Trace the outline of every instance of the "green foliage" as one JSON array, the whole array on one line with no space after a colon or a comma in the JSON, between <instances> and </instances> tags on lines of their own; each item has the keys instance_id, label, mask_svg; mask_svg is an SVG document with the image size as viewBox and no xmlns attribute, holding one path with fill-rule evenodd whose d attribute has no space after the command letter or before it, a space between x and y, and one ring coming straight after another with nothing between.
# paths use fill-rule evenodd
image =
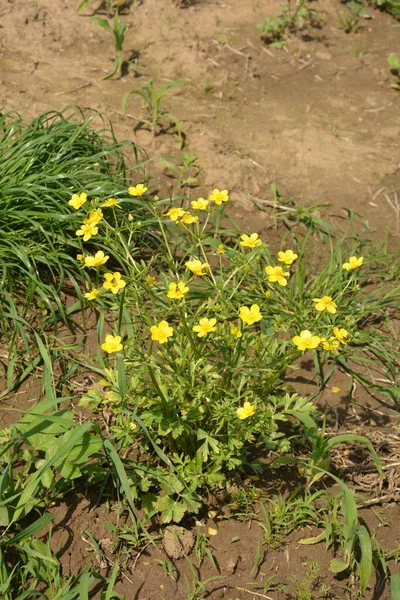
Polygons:
<instances>
[{"instance_id":1,"label":"green foliage","mask_svg":"<svg viewBox=\"0 0 400 600\"><path fill-rule=\"evenodd\" d=\"M181 122L178 117L167 111L161 104L162 100L169 89L177 86L190 84L190 82L183 80L176 80L167 83L158 88L151 78L147 83L142 85L140 90L130 90L123 95L122 102L122 109L126 113L126 105L129 98L132 94L136 94L142 99L142 108L146 110L150 119L142 119L143 123L149 126L155 135L168 131L171 126L175 127L177 137L178 137L180 149L184 144L184 137Z\"/></svg>"},{"instance_id":2,"label":"green foliage","mask_svg":"<svg viewBox=\"0 0 400 600\"><path fill-rule=\"evenodd\" d=\"M388 57L388 63L392 73L397 77L397 81L391 81L391 86L393 89L400 90L400 55L396 53L391 53Z\"/></svg>"},{"instance_id":3,"label":"green foliage","mask_svg":"<svg viewBox=\"0 0 400 600\"><path fill-rule=\"evenodd\" d=\"M381 9L386 11L393 16L399 20L400 20L400 0L368 0L369 4L371 4Z\"/></svg>"},{"instance_id":4,"label":"green foliage","mask_svg":"<svg viewBox=\"0 0 400 600\"><path fill-rule=\"evenodd\" d=\"M125 32L127 28L127 25L122 23L119 18L118 10L116 10L113 20L113 24L112 27L107 19L98 17L92 17L92 21L104 29L108 30L113 32L115 45L115 49L114 68L113 72L103 78L105 80L112 78L116 73L121 72L125 62L123 58L123 49L125 38Z\"/></svg>"},{"instance_id":5,"label":"green foliage","mask_svg":"<svg viewBox=\"0 0 400 600\"><path fill-rule=\"evenodd\" d=\"M263 20L257 27L260 30L262 39L268 44L276 48L283 48L285 45L285 36L289 33L306 32L312 28L319 27L324 23L324 15L308 6L308 0L289 0L287 5L284 5L281 9L281 14L277 16L266 16Z\"/></svg>"}]
</instances>

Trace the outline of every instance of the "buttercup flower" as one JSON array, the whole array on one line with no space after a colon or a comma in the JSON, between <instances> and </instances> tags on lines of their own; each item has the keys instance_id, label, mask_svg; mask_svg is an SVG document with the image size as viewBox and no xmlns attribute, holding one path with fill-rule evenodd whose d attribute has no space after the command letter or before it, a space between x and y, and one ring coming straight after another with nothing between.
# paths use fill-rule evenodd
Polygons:
<instances>
[{"instance_id":1,"label":"buttercup flower","mask_svg":"<svg viewBox=\"0 0 400 600\"><path fill-rule=\"evenodd\" d=\"M257 233L253 233L249 236L245 234L241 235L241 240L240 245L244 247L255 248L259 247L263 244Z\"/></svg>"},{"instance_id":2,"label":"buttercup flower","mask_svg":"<svg viewBox=\"0 0 400 600\"><path fill-rule=\"evenodd\" d=\"M158 323L158 325L151 326L150 330L151 334L151 339L160 343L163 344L167 342L169 337L173 336L173 328L169 325L167 321L163 320Z\"/></svg>"},{"instance_id":3,"label":"buttercup flower","mask_svg":"<svg viewBox=\"0 0 400 600\"><path fill-rule=\"evenodd\" d=\"M103 288L110 290L114 294L118 294L119 290L124 288L127 282L122 279L121 273L117 272L112 273L105 273L104 278L105 280L103 284Z\"/></svg>"},{"instance_id":4,"label":"buttercup flower","mask_svg":"<svg viewBox=\"0 0 400 600\"><path fill-rule=\"evenodd\" d=\"M112 206L120 207L120 202L119 202L114 198L109 198L100 205L102 207L114 207Z\"/></svg>"},{"instance_id":5,"label":"buttercup flower","mask_svg":"<svg viewBox=\"0 0 400 600\"><path fill-rule=\"evenodd\" d=\"M240 307L239 312L239 316L242 321L246 324L251 325L261 320L263 315L260 312L260 308L257 304L253 304L250 308L246 306Z\"/></svg>"},{"instance_id":6,"label":"buttercup flower","mask_svg":"<svg viewBox=\"0 0 400 600\"><path fill-rule=\"evenodd\" d=\"M321 343L324 350L329 351L333 351L337 349L339 347L340 343L336 338L332 336L327 341L325 338L321 338Z\"/></svg>"},{"instance_id":7,"label":"buttercup flower","mask_svg":"<svg viewBox=\"0 0 400 600\"><path fill-rule=\"evenodd\" d=\"M84 296L87 300L93 300L97 298L99 294L99 290L98 290L95 288L94 288L89 292L85 293Z\"/></svg>"},{"instance_id":8,"label":"buttercup flower","mask_svg":"<svg viewBox=\"0 0 400 600\"><path fill-rule=\"evenodd\" d=\"M216 252L217 255L222 255L226 253L226 252L223 245L221 244L222 245L218 245Z\"/></svg>"},{"instance_id":9,"label":"buttercup flower","mask_svg":"<svg viewBox=\"0 0 400 600\"><path fill-rule=\"evenodd\" d=\"M97 225L103 218L103 213L101 209L102 208L97 208L97 209L89 211L88 216L83 220L84 224L90 224Z\"/></svg>"},{"instance_id":10,"label":"buttercup flower","mask_svg":"<svg viewBox=\"0 0 400 600\"><path fill-rule=\"evenodd\" d=\"M176 221L184 215L186 211L183 208L179 207L173 207L169 209L169 211L164 215L169 217L172 221Z\"/></svg>"},{"instance_id":11,"label":"buttercup flower","mask_svg":"<svg viewBox=\"0 0 400 600\"><path fill-rule=\"evenodd\" d=\"M106 335L104 343L101 346L102 349L108 353L114 353L119 351L122 350L123 346L121 342L122 339L121 336Z\"/></svg>"},{"instance_id":12,"label":"buttercup flower","mask_svg":"<svg viewBox=\"0 0 400 600\"><path fill-rule=\"evenodd\" d=\"M78 254L77 253L76 258L78 261L82 261L84 257L82 254Z\"/></svg>"},{"instance_id":13,"label":"buttercup flower","mask_svg":"<svg viewBox=\"0 0 400 600\"><path fill-rule=\"evenodd\" d=\"M215 328L216 322L217 322L215 318L210 319L206 318L202 318L201 320L200 318L199 324L195 325L192 329L196 332L198 337L202 338L203 337L209 333L215 331L216 327Z\"/></svg>"},{"instance_id":14,"label":"buttercup flower","mask_svg":"<svg viewBox=\"0 0 400 600\"><path fill-rule=\"evenodd\" d=\"M336 314L337 310L337 306L336 304L330 296L324 296L321 298L315 298L314 297L313 302L317 303L315 305L315 309L320 312L326 310L331 314Z\"/></svg>"},{"instance_id":15,"label":"buttercup flower","mask_svg":"<svg viewBox=\"0 0 400 600\"><path fill-rule=\"evenodd\" d=\"M183 224L187 225L190 224L197 223L199 220L198 216L195 216L187 212L176 222L179 224Z\"/></svg>"},{"instance_id":16,"label":"buttercup flower","mask_svg":"<svg viewBox=\"0 0 400 600\"><path fill-rule=\"evenodd\" d=\"M286 277L289 277L290 273L283 270L283 268L279 266L274 267L270 266L265 267L265 271L268 276L268 281L273 283L277 282L280 286L287 286L287 281Z\"/></svg>"},{"instance_id":17,"label":"buttercup flower","mask_svg":"<svg viewBox=\"0 0 400 600\"><path fill-rule=\"evenodd\" d=\"M343 263L342 268L346 270L351 270L359 268L363 263L364 257L362 257L362 256L358 258L355 256L351 256L348 263Z\"/></svg>"},{"instance_id":18,"label":"buttercup flower","mask_svg":"<svg viewBox=\"0 0 400 600\"><path fill-rule=\"evenodd\" d=\"M147 275L145 279L145 283L150 286L154 285L156 281L156 278L153 276Z\"/></svg>"},{"instance_id":19,"label":"buttercup flower","mask_svg":"<svg viewBox=\"0 0 400 600\"><path fill-rule=\"evenodd\" d=\"M230 331L232 335L238 338L242 337L242 333L237 326L232 326Z\"/></svg>"},{"instance_id":20,"label":"buttercup flower","mask_svg":"<svg viewBox=\"0 0 400 600\"><path fill-rule=\"evenodd\" d=\"M207 263L201 263L201 261L197 259L193 259L186 262L185 265L194 275L199 276L204 276L210 267L211 266Z\"/></svg>"},{"instance_id":21,"label":"buttercup flower","mask_svg":"<svg viewBox=\"0 0 400 600\"><path fill-rule=\"evenodd\" d=\"M284 251L279 251L277 257L278 255L278 261L283 263L287 265L291 265L298 257L297 253L296 255L292 250L288 250Z\"/></svg>"},{"instance_id":22,"label":"buttercup flower","mask_svg":"<svg viewBox=\"0 0 400 600\"><path fill-rule=\"evenodd\" d=\"M135 197L139 197L143 195L148 189L144 184L137 184L136 186L128 188L128 193L133 196Z\"/></svg>"},{"instance_id":23,"label":"buttercup flower","mask_svg":"<svg viewBox=\"0 0 400 600\"><path fill-rule=\"evenodd\" d=\"M314 349L318 347L321 341L321 338L312 334L308 329L301 331L299 336L295 336L292 340L294 344L299 348L297 349L304 351L308 349Z\"/></svg>"},{"instance_id":24,"label":"buttercup flower","mask_svg":"<svg viewBox=\"0 0 400 600\"><path fill-rule=\"evenodd\" d=\"M84 223L79 230L76 231L76 235L79 236L83 236L83 240L86 241L90 240L92 236L96 235L98 232L98 227L91 223Z\"/></svg>"},{"instance_id":25,"label":"buttercup flower","mask_svg":"<svg viewBox=\"0 0 400 600\"><path fill-rule=\"evenodd\" d=\"M343 344L349 343L349 334L347 330L343 328L334 327L333 330L334 335L339 342Z\"/></svg>"},{"instance_id":26,"label":"buttercup flower","mask_svg":"<svg viewBox=\"0 0 400 600\"><path fill-rule=\"evenodd\" d=\"M191 201L191 205L194 210L206 210L209 204L209 200L201 198L196 199L198 200Z\"/></svg>"},{"instance_id":27,"label":"buttercup flower","mask_svg":"<svg viewBox=\"0 0 400 600\"><path fill-rule=\"evenodd\" d=\"M138 426L137 425L134 421L131 421L129 427L131 431L132 431L136 430Z\"/></svg>"},{"instance_id":28,"label":"buttercup flower","mask_svg":"<svg viewBox=\"0 0 400 600\"><path fill-rule=\"evenodd\" d=\"M79 196L78 194L73 194L68 204L72 206L75 210L78 210L87 200L87 194L82 192Z\"/></svg>"},{"instance_id":29,"label":"buttercup flower","mask_svg":"<svg viewBox=\"0 0 400 600\"><path fill-rule=\"evenodd\" d=\"M104 265L108 260L110 256L106 255L105 255L103 251L97 251L95 255L93 256L86 256L84 259L86 268L87 267L96 267Z\"/></svg>"},{"instance_id":30,"label":"buttercup flower","mask_svg":"<svg viewBox=\"0 0 400 600\"><path fill-rule=\"evenodd\" d=\"M176 283L170 283L168 288L167 297L173 299L180 299L184 298L184 295L189 291L189 287L186 286L184 282L180 282Z\"/></svg>"},{"instance_id":31,"label":"buttercup flower","mask_svg":"<svg viewBox=\"0 0 400 600\"><path fill-rule=\"evenodd\" d=\"M265 292L265 297L268 298L271 296L271 292L272 291L268 290L266 291Z\"/></svg>"},{"instance_id":32,"label":"buttercup flower","mask_svg":"<svg viewBox=\"0 0 400 600\"><path fill-rule=\"evenodd\" d=\"M254 415L255 413L254 405L246 401L243 406L244 407L239 407L236 411L236 413L239 419L243 420L250 417Z\"/></svg>"},{"instance_id":33,"label":"buttercup flower","mask_svg":"<svg viewBox=\"0 0 400 600\"><path fill-rule=\"evenodd\" d=\"M221 191L217 189L215 189L210 193L209 198L209 200L213 202L217 205L221 205L223 202L227 202L229 199L229 195L227 190L223 190Z\"/></svg>"}]
</instances>

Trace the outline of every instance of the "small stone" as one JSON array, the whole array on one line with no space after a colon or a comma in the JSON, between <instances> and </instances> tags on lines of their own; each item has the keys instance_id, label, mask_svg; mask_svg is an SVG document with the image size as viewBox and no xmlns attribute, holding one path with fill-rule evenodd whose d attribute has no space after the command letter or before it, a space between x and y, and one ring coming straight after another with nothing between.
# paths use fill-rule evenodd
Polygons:
<instances>
[{"instance_id":1,"label":"small stone","mask_svg":"<svg viewBox=\"0 0 400 600\"><path fill-rule=\"evenodd\" d=\"M323 60L330 60L332 59L332 55L328 52L317 51L314 56L318 59Z\"/></svg>"}]
</instances>

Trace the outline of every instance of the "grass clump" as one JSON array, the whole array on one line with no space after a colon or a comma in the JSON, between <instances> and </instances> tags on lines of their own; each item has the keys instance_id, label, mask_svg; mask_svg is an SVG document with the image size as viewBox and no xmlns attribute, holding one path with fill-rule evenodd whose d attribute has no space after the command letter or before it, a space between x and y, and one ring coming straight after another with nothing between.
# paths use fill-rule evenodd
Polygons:
<instances>
[{"instance_id":1,"label":"grass clump","mask_svg":"<svg viewBox=\"0 0 400 600\"><path fill-rule=\"evenodd\" d=\"M117 142L112 128L103 115L93 112L86 115L77 109L70 107L61 112L47 112L27 123L15 112L0 115L0 189L2 200L0 208L0 261L2 272L0 283L0 317L3 334L10 340L7 350L7 375L8 389L18 378L16 364L23 354L28 352L34 335L32 324L38 333L45 323L55 325L60 320L68 322L69 314L82 304L81 291L85 275L77 266L76 255L82 251L81 239L74 236L79 226L79 217L64 201L77 190L84 190L90 198L102 194L118 197L129 210L120 210L121 215L133 210L141 229L131 242L130 253L139 252L144 245L142 232L152 224L144 219L140 221L142 210L140 198L129 197L126 190L134 170L140 167L140 151L130 142ZM110 246L105 235L100 247L118 262L121 249L116 238ZM67 308L63 294L68 287L79 300L77 305Z\"/></svg>"}]
</instances>

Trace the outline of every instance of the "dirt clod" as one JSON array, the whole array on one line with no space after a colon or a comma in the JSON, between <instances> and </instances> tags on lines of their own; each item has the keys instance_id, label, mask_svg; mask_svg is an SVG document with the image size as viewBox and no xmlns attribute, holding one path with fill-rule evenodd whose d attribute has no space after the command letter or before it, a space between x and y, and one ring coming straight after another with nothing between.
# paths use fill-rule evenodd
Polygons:
<instances>
[{"instance_id":1,"label":"dirt clod","mask_svg":"<svg viewBox=\"0 0 400 600\"><path fill-rule=\"evenodd\" d=\"M165 530L163 541L163 546L166 553L171 559L179 559L190 553L194 545L195 539L193 532L178 526L172 526Z\"/></svg>"}]
</instances>

